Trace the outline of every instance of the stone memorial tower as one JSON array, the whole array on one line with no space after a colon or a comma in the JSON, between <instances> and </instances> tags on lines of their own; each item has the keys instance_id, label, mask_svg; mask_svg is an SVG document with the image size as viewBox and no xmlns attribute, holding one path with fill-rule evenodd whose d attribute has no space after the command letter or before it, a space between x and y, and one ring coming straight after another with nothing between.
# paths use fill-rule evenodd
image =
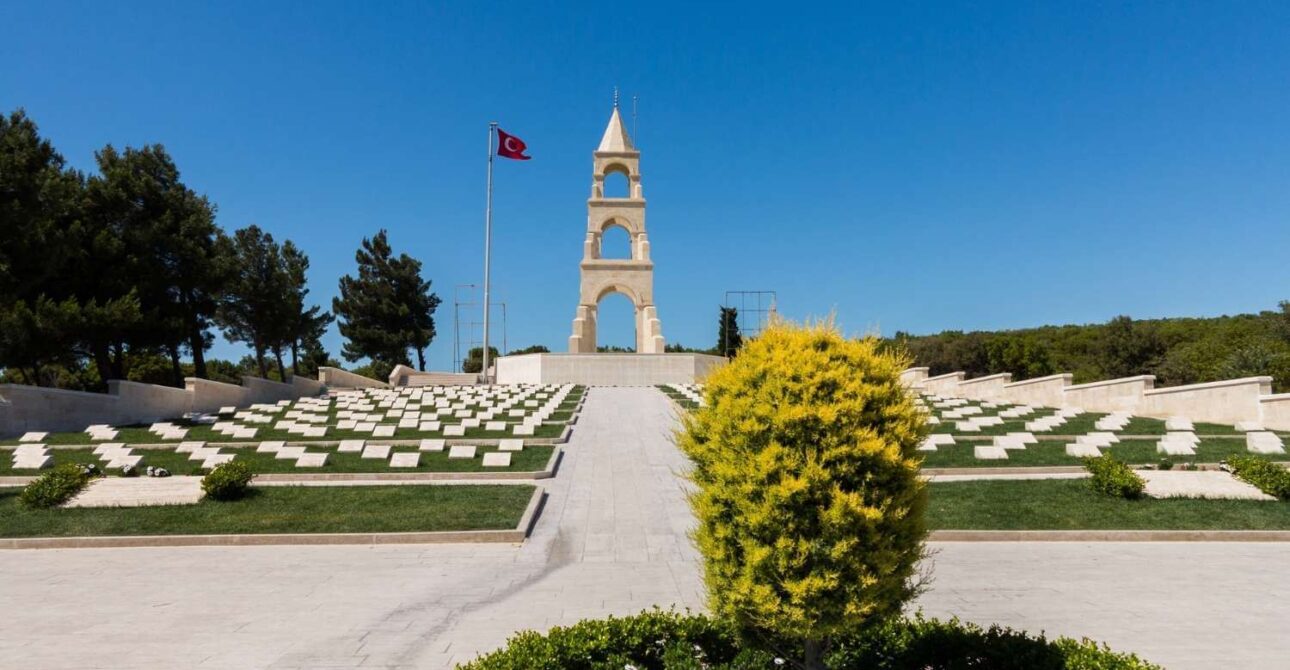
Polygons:
<instances>
[{"instance_id":1,"label":"stone memorial tower","mask_svg":"<svg viewBox=\"0 0 1290 670\"><path fill-rule=\"evenodd\" d=\"M631 300L635 309L636 353L643 354L664 354L664 339L653 296L653 271L645 225L645 206L639 168L640 152L635 149L625 129L616 102L599 147L593 153L593 181L588 206L587 230L584 245L584 254L580 266L580 297L569 340L569 353L594 353L597 349L596 329L598 304L609 293L621 293ZM601 257L602 239L604 232L615 226L625 229L630 239L631 258L607 259ZM625 175L628 185L627 197L605 197L604 185L606 176L615 173Z\"/></svg>"}]
</instances>

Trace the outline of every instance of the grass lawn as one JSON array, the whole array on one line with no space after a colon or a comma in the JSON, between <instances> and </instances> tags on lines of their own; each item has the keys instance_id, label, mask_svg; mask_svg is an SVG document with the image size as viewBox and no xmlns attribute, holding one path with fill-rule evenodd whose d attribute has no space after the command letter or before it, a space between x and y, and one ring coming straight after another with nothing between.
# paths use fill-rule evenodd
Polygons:
<instances>
[{"instance_id":1,"label":"grass lawn","mask_svg":"<svg viewBox=\"0 0 1290 670\"><path fill-rule=\"evenodd\" d=\"M194 505L129 508L85 508L42 510L29 510L18 504L18 488L0 489L0 537L50 537L127 535L392 532L512 529L517 525L536 487L525 485L443 486L408 486L312 487L257 487L243 500L232 502L203 501Z\"/></svg>"},{"instance_id":2,"label":"grass lawn","mask_svg":"<svg viewBox=\"0 0 1290 670\"><path fill-rule=\"evenodd\" d=\"M1232 500L1145 499L1132 501L1095 494L1086 480L983 481L934 483L929 485L928 527L934 530L1199 530L1290 530L1290 503Z\"/></svg>"},{"instance_id":3,"label":"grass lawn","mask_svg":"<svg viewBox=\"0 0 1290 670\"><path fill-rule=\"evenodd\" d=\"M518 452L512 452L511 465L505 468L483 468L481 455L497 449L480 447L474 459L449 459L446 452L423 452L419 468L390 468L387 459L363 459L358 453L338 453L333 449L309 448L310 452L329 452L328 464L320 468L296 468L294 459L276 459L272 453L256 453L254 447L222 448L222 453L235 453L237 461L248 463L254 473L295 473L299 474L353 472L357 473L452 472L529 472L542 470L555 447L543 445L531 445ZM188 460L188 454L178 453L170 449L138 449L134 453L144 456L140 464L140 470L150 466L164 467L175 475L202 474L201 461ZM106 464L92 453L92 449L60 449L50 449L55 464L67 462L92 463L102 468ZM41 471L12 469L13 458L7 452L0 455L0 475L38 475ZM391 453L418 451L417 447L391 447ZM114 475L117 471L108 471L107 475Z\"/></svg>"},{"instance_id":4,"label":"grass lawn","mask_svg":"<svg viewBox=\"0 0 1290 670\"><path fill-rule=\"evenodd\" d=\"M1082 460L1065 454L1066 441L1042 441L1023 450L1009 450L1007 460L979 460L974 457L974 445L986 445L990 443L983 441L974 443L968 442L946 446L939 446L936 452L925 452L924 467L931 468L958 467L1006 467L1080 465ZM1154 464L1166 459L1174 463L1218 463L1229 455L1249 453L1244 438L1211 438L1202 440L1194 456L1165 456L1156 452L1156 442L1151 440L1126 440L1102 450L1104 454L1110 454L1120 460L1133 464ZM1267 456L1274 460L1290 460L1290 453Z\"/></svg>"}]
</instances>

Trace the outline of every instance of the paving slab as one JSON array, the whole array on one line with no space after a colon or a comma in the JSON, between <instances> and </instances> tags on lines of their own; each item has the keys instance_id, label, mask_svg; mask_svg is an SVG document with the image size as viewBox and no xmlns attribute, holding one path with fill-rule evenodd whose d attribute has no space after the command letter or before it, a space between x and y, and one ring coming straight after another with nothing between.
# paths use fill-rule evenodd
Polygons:
<instances>
[{"instance_id":1,"label":"paving slab","mask_svg":"<svg viewBox=\"0 0 1290 670\"><path fill-rule=\"evenodd\" d=\"M93 480L81 493L64 505L69 508L92 507L129 507L196 504L202 497L200 476L173 476L169 477L106 477Z\"/></svg>"},{"instance_id":2,"label":"paving slab","mask_svg":"<svg viewBox=\"0 0 1290 670\"><path fill-rule=\"evenodd\" d=\"M1276 501L1275 497L1265 494L1257 488L1236 478L1227 472L1218 471L1147 470L1137 472L1146 482L1145 492L1149 496L1156 498L1197 498L1255 500Z\"/></svg>"}]
</instances>

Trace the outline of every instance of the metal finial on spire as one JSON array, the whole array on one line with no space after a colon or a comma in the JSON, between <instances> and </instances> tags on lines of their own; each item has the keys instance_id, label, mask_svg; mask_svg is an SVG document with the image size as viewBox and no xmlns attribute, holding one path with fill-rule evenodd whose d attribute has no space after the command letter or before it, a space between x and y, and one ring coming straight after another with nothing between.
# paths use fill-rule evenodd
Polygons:
<instances>
[{"instance_id":1,"label":"metal finial on spire","mask_svg":"<svg viewBox=\"0 0 1290 670\"><path fill-rule=\"evenodd\" d=\"M614 86L614 90L613 105L615 109L619 107L619 91L617 86Z\"/></svg>"}]
</instances>

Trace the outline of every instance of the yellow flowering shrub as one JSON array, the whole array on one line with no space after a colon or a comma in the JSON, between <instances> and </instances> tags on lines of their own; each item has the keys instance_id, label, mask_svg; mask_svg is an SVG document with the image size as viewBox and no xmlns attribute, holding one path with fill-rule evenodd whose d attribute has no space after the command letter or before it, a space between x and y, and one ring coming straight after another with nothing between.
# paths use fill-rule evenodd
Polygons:
<instances>
[{"instance_id":1,"label":"yellow flowering shrub","mask_svg":"<svg viewBox=\"0 0 1290 670\"><path fill-rule=\"evenodd\" d=\"M711 609L742 628L800 645L806 667L818 667L832 637L896 614L913 593L913 576L926 533L923 517L926 500L916 448L928 432L925 420L898 377L909 362L901 354L880 352L876 338L846 339L831 322L801 325L779 321L743 346L739 355L707 377L704 406L686 417L677 442L694 463L692 505L700 523L695 536L703 559Z\"/></svg>"}]
</instances>

